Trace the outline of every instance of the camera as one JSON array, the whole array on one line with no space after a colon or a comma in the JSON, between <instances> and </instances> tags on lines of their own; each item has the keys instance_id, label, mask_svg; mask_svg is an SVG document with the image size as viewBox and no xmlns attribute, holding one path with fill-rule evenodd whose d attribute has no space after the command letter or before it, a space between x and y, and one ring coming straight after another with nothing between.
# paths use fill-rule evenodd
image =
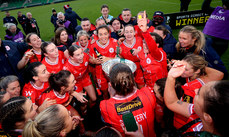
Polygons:
<instances>
[{"instance_id":1,"label":"camera","mask_svg":"<svg viewBox=\"0 0 229 137\"><path fill-rule=\"evenodd\" d=\"M58 23L61 25L65 24L64 23L64 21L60 19L59 18Z\"/></svg>"}]
</instances>

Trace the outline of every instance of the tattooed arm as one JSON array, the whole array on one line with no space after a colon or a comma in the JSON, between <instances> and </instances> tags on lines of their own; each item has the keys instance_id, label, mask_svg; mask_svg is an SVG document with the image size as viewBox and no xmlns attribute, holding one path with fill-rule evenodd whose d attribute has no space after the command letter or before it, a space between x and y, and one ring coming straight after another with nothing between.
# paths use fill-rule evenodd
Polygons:
<instances>
[{"instance_id":1,"label":"tattooed arm","mask_svg":"<svg viewBox=\"0 0 229 137\"><path fill-rule=\"evenodd\" d=\"M168 74L168 76L166 82L164 94L164 100L166 105L170 110L183 116L188 118L190 116L189 109L188 110L189 103L184 102L178 99L178 98L175 91L175 82L177 77L181 76L185 69L185 67L182 63L182 61L177 61L170 70Z\"/></svg>"}]
</instances>

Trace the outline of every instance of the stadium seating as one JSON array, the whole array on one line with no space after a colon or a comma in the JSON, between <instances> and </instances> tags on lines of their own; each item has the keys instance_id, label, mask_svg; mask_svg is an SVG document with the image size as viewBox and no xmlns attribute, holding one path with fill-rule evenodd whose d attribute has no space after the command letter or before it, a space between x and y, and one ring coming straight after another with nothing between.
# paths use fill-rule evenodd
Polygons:
<instances>
[{"instance_id":1,"label":"stadium seating","mask_svg":"<svg viewBox=\"0 0 229 137\"><path fill-rule=\"evenodd\" d=\"M25 1L26 0L10 0L4 1L4 0L1 2L1 6L0 9L3 10L7 10L21 8L23 4ZM8 6L4 7L4 4L2 3L7 3L7 5Z\"/></svg>"},{"instance_id":2,"label":"stadium seating","mask_svg":"<svg viewBox=\"0 0 229 137\"><path fill-rule=\"evenodd\" d=\"M27 7L37 6L46 4L55 3L67 1L70 1L68 0L1 0L0 5L0 10L3 11L9 10L22 8Z\"/></svg>"}]
</instances>

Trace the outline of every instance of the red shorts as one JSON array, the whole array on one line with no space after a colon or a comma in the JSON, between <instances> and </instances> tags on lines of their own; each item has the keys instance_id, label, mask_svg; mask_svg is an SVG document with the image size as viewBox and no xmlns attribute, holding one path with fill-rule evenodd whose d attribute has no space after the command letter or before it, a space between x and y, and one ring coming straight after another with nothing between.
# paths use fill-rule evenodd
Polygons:
<instances>
[{"instance_id":1,"label":"red shorts","mask_svg":"<svg viewBox=\"0 0 229 137\"><path fill-rule=\"evenodd\" d=\"M84 87L86 87L90 85L92 85L92 84L89 74L87 73L88 74L83 74L85 75L81 78L76 80L77 81L75 85L75 91L77 92L81 92L82 91Z\"/></svg>"}]
</instances>

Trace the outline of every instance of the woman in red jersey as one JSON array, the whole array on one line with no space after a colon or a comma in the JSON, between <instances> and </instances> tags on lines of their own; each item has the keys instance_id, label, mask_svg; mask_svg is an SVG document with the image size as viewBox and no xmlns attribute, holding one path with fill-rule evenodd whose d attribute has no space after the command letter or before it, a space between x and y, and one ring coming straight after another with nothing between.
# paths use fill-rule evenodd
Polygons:
<instances>
[{"instance_id":1,"label":"woman in red jersey","mask_svg":"<svg viewBox=\"0 0 229 137\"><path fill-rule=\"evenodd\" d=\"M82 93L84 88L92 101L96 101L96 96L94 88L91 81L90 77L88 73L89 61L89 55L84 52L83 53L83 49L77 45L71 45L68 50L70 57L66 63L65 63L63 68L64 70L68 70L74 75L76 82L75 86L76 90L76 92L78 92Z\"/></svg>"},{"instance_id":2,"label":"woman in red jersey","mask_svg":"<svg viewBox=\"0 0 229 137\"><path fill-rule=\"evenodd\" d=\"M131 25L126 25L124 28L124 33L125 39L121 45L120 46L121 51L120 56L124 58L132 61L136 64L137 68L137 69L134 74L135 76L135 81L137 84L139 89L140 88L144 87L145 84L143 76L143 73L140 66L140 61L137 55L143 48L143 43L142 38L138 37L135 37L135 30L133 26Z\"/></svg>"},{"instance_id":3,"label":"woman in red jersey","mask_svg":"<svg viewBox=\"0 0 229 137\"><path fill-rule=\"evenodd\" d=\"M30 63L35 62L41 61L41 46L42 42L40 38L37 34L33 33L29 33L26 37L26 39L25 39L28 45L32 47L32 48L26 51L23 57L18 63L17 67L19 68L17 69L21 69L24 68L27 63L30 62Z\"/></svg>"},{"instance_id":4,"label":"woman in red jersey","mask_svg":"<svg viewBox=\"0 0 229 137\"><path fill-rule=\"evenodd\" d=\"M30 64L29 65L26 69L25 78L24 76L26 84L24 86L22 92L22 96L24 96L28 98L34 103L37 105L38 105L38 101L41 95L49 86L48 81L50 75L51 74L47 71L46 66L39 62L34 62ZM39 113L47 107L51 105L56 102L54 100L46 99L44 103L38 109Z\"/></svg>"},{"instance_id":5,"label":"woman in red jersey","mask_svg":"<svg viewBox=\"0 0 229 137\"><path fill-rule=\"evenodd\" d=\"M185 78L186 82L182 87L182 88L184 92L182 96L182 101L189 103L194 103L194 98L196 94L195 95L195 90L200 89L206 83L210 81L217 80L221 80L223 77L223 73L217 70L207 67L207 63L204 59L204 58L198 55L192 54L185 56L182 61L182 63L185 67L185 71L182 73L180 77ZM186 124L188 119L177 114L175 114L174 117L174 124L175 128L179 129L180 128L184 125Z\"/></svg>"},{"instance_id":6,"label":"woman in red jersey","mask_svg":"<svg viewBox=\"0 0 229 137\"><path fill-rule=\"evenodd\" d=\"M112 58L115 58L116 54L117 40L114 39L109 37L109 28L105 25L103 25L97 28L98 39L99 38L91 47L90 52L90 57L89 62L96 65L96 75L97 83L100 89L103 93L103 97L106 99L110 98L109 97L108 92L108 86L107 79L104 72L103 72L101 64L108 60Z\"/></svg>"},{"instance_id":7,"label":"woman in red jersey","mask_svg":"<svg viewBox=\"0 0 229 137\"><path fill-rule=\"evenodd\" d=\"M123 135L121 136L125 136L124 129L125 126L123 120L123 114L130 112L132 113L134 117L136 122L140 125L142 131L145 137L155 137L156 135L154 129L155 110L156 104L156 99L154 93L152 89L148 87L143 87L143 88L139 90L135 85L135 83L131 69L126 65L121 63L119 63L114 65L111 69L109 74L111 83L108 85L110 86L109 91L114 93L112 97L110 99L101 101L100 106L101 114L105 122L109 124L116 129Z\"/></svg>"},{"instance_id":8,"label":"woman in red jersey","mask_svg":"<svg viewBox=\"0 0 229 137\"><path fill-rule=\"evenodd\" d=\"M228 126L221 124L229 122L228 115L228 111L225 111L229 106L227 99L228 97L229 81L216 81L210 82L205 85L198 90L195 90L196 94L194 98L194 105L183 101L177 98L175 91L175 84L176 78L180 76L184 73L186 68L185 64L181 61L177 61L169 71L164 93L164 100L167 107L172 111L183 116L184 117L189 118L188 122L194 122L189 125L187 129L180 133L186 134L182 136L191 136L187 134L191 134L193 136L199 136L198 134L205 136L217 136L228 137Z\"/></svg>"},{"instance_id":9,"label":"woman in red jersey","mask_svg":"<svg viewBox=\"0 0 229 137\"><path fill-rule=\"evenodd\" d=\"M144 10L144 16L140 19L138 19L138 26L140 29L139 34L140 32L143 39L144 39L147 45L149 50L149 54L158 62L160 63L163 69L163 77L166 77L168 72L167 69L167 56L163 49L162 48L163 44L163 40L158 34L154 33L150 34L147 28L147 22L146 13Z\"/></svg>"},{"instance_id":10,"label":"woman in red jersey","mask_svg":"<svg viewBox=\"0 0 229 137\"><path fill-rule=\"evenodd\" d=\"M64 54L63 52L58 50L55 44L50 42L44 42L41 47L42 51L42 57L43 55L42 61L42 65L43 63L46 67L48 71L48 72L52 73L56 73L60 71L61 69L62 71L63 65L64 64L66 57L65 59Z\"/></svg>"},{"instance_id":11,"label":"woman in red jersey","mask_svg":"<svg viewBox=\"0 0 229 137\"><path fill-rule=\"evenodd\" d=\"M65 106L68 110L72 111L72 114L75 115L79 115L77 111L70 105L69 106L70 100L73 98L69 95L77 94L79 93L74 92L74 87L76 82L73 74L70 72L66 70L63 70L55 74L51 74L51 75L49 78L49 85L50 85L48 89L44 92L43 93L39 99L39 105L41 105L44 101L47 98L56 100L56 104L61 104Z\"/></svg>"},{"instance_id":12,"label":"woman in red jersey","mask_svg":"<svg viewBox=\"0 0 229 137\"><path fill-rule=\"evenodd\" d=\"M83 96L76 92L74 92L74 87L76 82L73 74L70 73L72 72L65 70L61 70L61 71L55 74L51 74L51 75L49 78L49 87L41 96L39 100L39 105L41 105L44 101L44 100L48 98L56 101L55 105L56 104L61 104L67 108L71 113L71 116L78 116L80 117L79 113L69 104L71 102L72 98L72 96L78 96L82 98L83 98ZM83 133L85 129L84 128L83 124L81 123L81 130Z\"/></svg>"},{"instance_id":13,"label":"woman in red jersey","mask_svg":"<svg viewBox=\"0 0 229 137\"><path fill-rule=\"evenodd\" d=\"M143 74L146 86L148 86L152 88L154 87L154 82L155 84L156 80L163 78L163 70L159 62L155 61L153 57L149 54L148 46L146 44L144 40L143 43L143 50L142 50L138 53L138 57L140 60L140 64L143 71Z\"/></svg>"}]
</instances>

